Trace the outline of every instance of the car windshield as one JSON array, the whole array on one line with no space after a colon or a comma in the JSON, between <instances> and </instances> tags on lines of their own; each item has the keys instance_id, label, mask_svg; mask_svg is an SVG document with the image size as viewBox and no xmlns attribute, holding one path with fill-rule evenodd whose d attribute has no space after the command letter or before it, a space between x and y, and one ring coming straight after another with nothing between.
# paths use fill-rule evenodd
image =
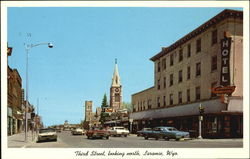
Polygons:
<instances>
[{"instance_id":1,"label":"car windshield","mask_svg":"<svg viewBox=\"0 0 250 159\"><path fill-rule=\"evenodd\" d=\"M44 133L51 132L55 132L55 129L42 129L38 131L40 132L38 133Z\"/></svg>"},{"instance_id":2,"label":"car windshield","mask_svg":"<svg viewBox=\"0 0 250 159\"><path fill-rule=\"evenodd\" d=\"M126 128L121 127L117 127L114 129L124 130Z\"/></svg>"},{"instance_id":3,"label":"car windshield","mask_svg":"<svg viewBox=\"0 0 250 159\"><path fill-rule=\"evenodd\" d=\"M168 131L178 131L176 128L172 127L168 128L167 127Z\"/></svg>"}]
</instances>

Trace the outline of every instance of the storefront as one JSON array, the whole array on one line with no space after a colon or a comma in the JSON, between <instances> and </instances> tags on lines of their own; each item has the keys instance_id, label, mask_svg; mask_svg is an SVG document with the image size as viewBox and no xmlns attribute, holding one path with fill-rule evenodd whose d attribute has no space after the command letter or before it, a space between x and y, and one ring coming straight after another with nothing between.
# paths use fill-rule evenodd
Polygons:
<instances>
[{"instance_id":1,"label":"storefront","mask_svg":"<svg viewBox=\"0 0 250 159\"><path fill-rule=\"evenodd\" d=\"M221 103L219 99L203 101L201 103L205 109L205 113L203 117L202 128L202 136L205 138L229 138L243 137L243 122L242 103L242 99L236 99L231 98L229 104ZM167 126L172 126L180 130L185 131L189 131L191 137L198 137L199 127L199 103L192 103L183 105L159 109L154 109L146 111L136 112L131 114L130 117L134 120L133 125L133 131L135 132L145 127Z\"/></svg>"},{"instance_id":2,"label":"storefront","mask_svg":"<svg viewBox=\"0 0 250 159\"><path fill-rule=\"evenodd\" d=\"M7 112L8 116L7 121L7 129L8 135L12 135L13 133L13 115L12 108L8 106Z\"/></svg>"}]
</instances>

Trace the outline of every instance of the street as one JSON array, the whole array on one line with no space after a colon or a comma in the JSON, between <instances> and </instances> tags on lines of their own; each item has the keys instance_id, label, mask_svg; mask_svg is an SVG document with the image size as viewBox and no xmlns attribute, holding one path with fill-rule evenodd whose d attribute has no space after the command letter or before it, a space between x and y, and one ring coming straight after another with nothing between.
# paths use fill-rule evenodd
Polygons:
<instances>
[{"instance_id":1,"label":"street","mask_svg":"<svg viewBox=\"0 0 250 159\"><path fill-rule=\"evenodd\" d=\"M142 137L138 137L133 134L126 137L111 137L107 140L108 139L87 139L86 135L71 135L71 131L63 131L58 134L58 141L46 141L37 143L34 141L29 143L21 147L30 148L243 148L243 139L204 139L200 140L196 139L188 140L183 140L179 141L171 140L170 141L150 139L146 140ZM13 147L10 144L9 147Z\"/></svg>"}]
</instances>

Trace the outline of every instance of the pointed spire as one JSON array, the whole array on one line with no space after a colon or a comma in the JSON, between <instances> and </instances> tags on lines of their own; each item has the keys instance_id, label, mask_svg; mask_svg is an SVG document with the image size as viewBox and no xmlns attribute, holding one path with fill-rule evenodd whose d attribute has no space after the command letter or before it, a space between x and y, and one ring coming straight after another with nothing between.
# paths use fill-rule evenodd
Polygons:
<instances>
[{"instance_id":1,"label":"pointed spire","mask_svg":"<svg viewBox=\"0 0 250 159\"><path fill-rule=\"evenodd\" d=\"M115 67L113 76L112 81L112 86L110 87L118 86L122 85L120 83L120 77L118 71L117 59L115 59Z\"/></svg>"}]
</instances>

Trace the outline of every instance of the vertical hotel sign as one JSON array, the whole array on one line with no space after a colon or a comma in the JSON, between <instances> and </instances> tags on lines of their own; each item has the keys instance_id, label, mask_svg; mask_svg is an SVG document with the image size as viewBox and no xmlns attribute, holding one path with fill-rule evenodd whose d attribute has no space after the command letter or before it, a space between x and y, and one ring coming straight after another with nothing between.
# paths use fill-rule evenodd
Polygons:
<instances>
[{"instance_id":1,"label":"vertical hotel sign","mask_svg":"<svg viewBox=\"0 0 250 159\"><path fill-rule=\"evenodd\" d=\"M230 84L230 68L229 64L230 60L230 54L231 42L231 38L229 38L225 36L225 38L221 40L221 74L220 85L223 86L229 86Z\"/></svg>"}]
</instances>

